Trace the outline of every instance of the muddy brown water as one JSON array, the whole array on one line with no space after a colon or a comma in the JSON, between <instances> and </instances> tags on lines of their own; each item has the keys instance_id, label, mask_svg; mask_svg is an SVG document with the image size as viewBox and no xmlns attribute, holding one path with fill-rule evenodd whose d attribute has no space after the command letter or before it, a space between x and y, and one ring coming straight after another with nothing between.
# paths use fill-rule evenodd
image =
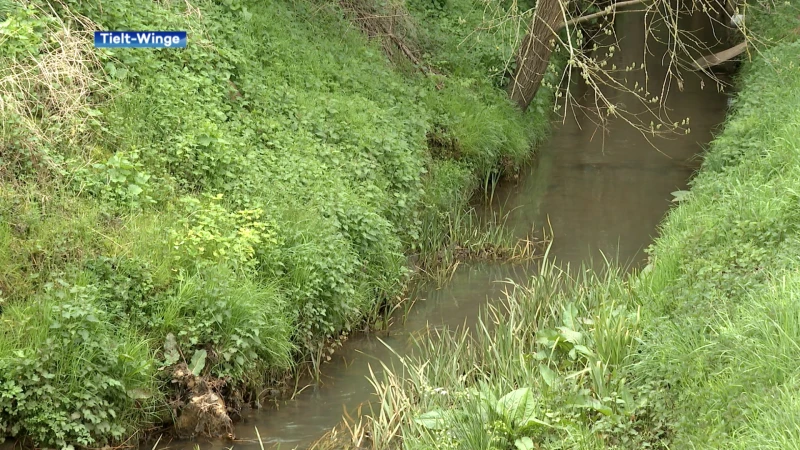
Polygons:
<instances>
[{"instance_id":1,"label":"muddy brown water","mask_svg":"<svg viewBox=\"0 0 800 450\"><path fill-rule=\"evenodd\" d=\"M505 211L508 215L506 225L522 237L534 227L551 226L555 237L551 251L557 262L574 266L607 258L632 267L640 267L645 260L644 250L652 241L659 223L670 206L673 191L686 189L688 180L699 165L698 154L711 139L713 130L724 119L727 97L716 89L712 79L694 73L686 73L683 92L678 92L674 81L667 105L675 122L691 116L691 134L651 139L621 121L612 121L607 132L600 131L585 114L569 111L566 120L558 121L550 139L539 149L536 163L521 175L518 182L501 184L494 194L489 211ZM412 294L417 300L404 323L398 323L387 332L350 339L323 368L321 382L307 388L290 400L269 404L258 410L247 410L236 427L237 442L208 440L170 442L165 447L189 450L197 443L204 449L235 447L257 449L256 427L266 447L290 448L307 446L339 423L345 411L354 416L359 405L369 400L372 388L367 379L370 367L378 372L381 362L391 362L392 355L387 345L402 355L410 350L411 338L433 327L456 327L475 322L479 311L486 303L500 298L507 279L523 282L535 272L535 266L476 263L462 265L443 289L423 284ZM612 62L618 67L639 66L645 53L642 15L622 14L615 19L620 49ZM651 80L661 83L665 77L661 61L664 47L653 46L647 58ZM704 30L710 46L714 46L712 29L704 18L687 18L684 29ZM616 102L629 103L629 110L644 112L644 107L635 105L629 94L612 92ZM631 86L636 82L644 83L644 73L635 71L625 73ZM581 88L574 88L575 96L582 96Z\"/></svg>"},{"instance_id":2,"label":"muddy brown water","mask_svg":"<svg viewBox=\"0 0 800 450\"><path fill-rule=\"evenodd\" d=\"M554 238L551 254L560 263L574 266L608 259L632 268L641 266L646 258L644 250L651 243L660 222L671 205L672 192L686 189L688 180L700 164L698 155L724 117L728 97L719 91L711 79L697 73L685 73L683 92L678 92L676 80L666 83L673 91L666 100L671 122L690 117L691 133L660 138L648 137L621 120L611 121L606 132L597 128L590 116L575 110L568 110L566 120L559 120L550 139L539 150L537 160L515 183L500 184L487 210L507 215L506 225L522 238L534 227L551 226ZM417 301L404 322L386 332L349 340L323 368L321 382L304 390L293 399L246 412L236 427L236 437L245 441L233 443L238 448L257 448L256 427L266 447L304 448L338 424L345 413L355 417L358 406L369 400L372 388L367 379L370 367L379 373L382 361L388 363L394 358L388 346L401 355L410 351L412 338L434 327L457 327L474 323L481 308L488 302L501 297L507 279L522 282L536 271L534 266L475 263L461 266L444 288L422 284L413 294ZM638 67L646 53L650 79L662 83L666 72L661 64L664 46L654 45L646 52L642 14L620 14L615 21L620 50L614 55L612 63L621 68L634 64ZM685 19L684 29L701 30L711 48L718 48L713 35L722 36L703 16ZM630 111L645 114L646 108L633 100L629 93L608 92L615 102L627 103ZM630 86L646 83L643 71L624 72ZM201 448L230 447L230 442L202 441ZM173 442L170 446L188 449L194 442ZM579 87L572 89L577 98L585 92Z\"/></svg>"}]
</instances>

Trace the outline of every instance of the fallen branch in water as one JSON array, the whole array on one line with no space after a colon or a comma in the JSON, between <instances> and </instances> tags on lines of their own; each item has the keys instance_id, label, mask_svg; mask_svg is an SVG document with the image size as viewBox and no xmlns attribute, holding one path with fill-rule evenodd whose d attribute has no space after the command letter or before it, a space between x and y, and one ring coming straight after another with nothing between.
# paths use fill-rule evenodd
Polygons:
<instances>
[{"instance_id":1,"label":"fallen branch in water","mask_svg":"<svg viewBox=\"0 0 800 450\"><path fill-rule=\"evenodd\" d=\"M745 51L747 47L747 42L745 41L733 47L714 54L702 56L694 61L694 66L695 70L702 70L725 62L739 55Z\"/></svg>"}]
</instances>

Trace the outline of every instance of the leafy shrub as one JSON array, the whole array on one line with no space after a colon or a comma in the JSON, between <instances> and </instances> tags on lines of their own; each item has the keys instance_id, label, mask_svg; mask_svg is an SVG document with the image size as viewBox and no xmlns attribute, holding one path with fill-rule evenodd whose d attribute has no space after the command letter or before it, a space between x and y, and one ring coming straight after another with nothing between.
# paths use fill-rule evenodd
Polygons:
<instances>
[{"instance_id":1,"label":"leafy shrub","mask_svg":"<svg viewBox=\"0 0 800 450\"><path fill-rule=\"evenodd\" d=\"M351 324L371 299L366 299L365 278L360 271L362 264L349 242L334 223L309 210L295 210L284 214L280 220L288 225L280 230L283 240L278 251L260 254L261 274L270 278L279 279L285 293L297 327L296 338L307 346L316 342L320 336L332 335Z\"/></svg>"},{"instance_id":2,"label":"leafy shrub","mask_svg":"<svg viewBox=\"0 0 800 450\"><path fill-rule=\"evenodd\" d=\"M89 177L90 183L89 188L94 191L96 195L113 204L123 205L130 209L138 209L146 205L155 203L149 192L151 190L149 182L151 176L145 172L143 165L137 161L138 155L134 154L126 155L121 152L116 152L104 163L97 163L92 166L95 170L93 177Z\"/></svg>"},{"instance_id":3,"label":"leafy shrub","mask_svg":"<svg viewBox=\"0 0 800 450\"><path fill-rule=\"evenodd\" d=\"M92 287L72 286L62 282L38 301L8 307L0 318L3 324L0 342L0 433L5 436L29 436L37 445L62 447L71 444L90 446L121 439L131 433L147 414L145 407L157 396L153 380L154 365L147 343L132 333L122 324L117 324L98 302L98 291Z\"/></svg>"},{"instance_id":4,"label":"leafy shrub","mask_svg":"<svg viewBox=\"0 0 800 450\"><path fill-rule=\"evenodd\" d=\"M185 197L181 200L186 210L186 214L169 232L171 243L177 251L175 256L177 264L182 267L194 268L225 261L235 268L251 269L255 263L256 247L278 245L275 228L275 222L265 218L262 209L248 209L230 212L220 203L222 194L214 196L206 196L204 201L191 197Z\"/></svg>"},{"instance_id":5,"label":"leafy shrub","mask_svg":"<svg viewBox=\"0 0 800 450\"><path fill-rule=\"evenodd\" d=\"M122 257L114 258L100 256L86 262L85 266L93 276L93 284L97 290L97 295L109 315L119 321L127 321L143 330L150 328L153 324L155 311L153 298L156 292L151 273L146 265L138 261Z\"/></svg>"},{"instance_id":6,"label":"leafy shrub","mask_svg":"<svg viewBox=\"0 0 800 450\"><path fill-rule=\"evenodd\" d=\"M349 242L351 247L359 257L360 263L366 273L364 277L372 287L371 297L377 302L388 299L397 294L402 280L406 273L402 243L399 236L395 233L391 222L370 208L364 200L353 195L347 195L343 193L334 205L334 212L338 228Z\"/></svg>"},{"instance_id":7,"label":"leafy shrub","mask_svg":"<svg viewBox=\"0 0 800 450\"><path fill-rule=\"evenodd\" d=\"M14 60L23 59L38 54L44 42L48 24L53 22L52 17L40 15L34 6L17 3L10 3L6 5L4 1L0 6L0 33L1 37L0 56Z\"/></svg>"}]
</instances>

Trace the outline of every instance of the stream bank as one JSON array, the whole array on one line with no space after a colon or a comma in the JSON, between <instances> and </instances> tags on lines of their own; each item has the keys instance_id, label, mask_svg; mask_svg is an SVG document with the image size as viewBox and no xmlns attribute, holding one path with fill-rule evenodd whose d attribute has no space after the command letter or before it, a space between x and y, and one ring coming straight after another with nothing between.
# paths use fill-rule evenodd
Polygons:
<instances>
[{"instance_id":1,"label":"stream bank","mask_svg":"<svg viewBox=\"0 0 800 450\"><path fill-rule=\"evenodd\" d=\"M97 447L132 442L161 425L181 422L183 408L214 407L225 397L232 414L297 365L319 355L324 342L374 319L404 289L407 254L434 255L448 235L448 222L463 211L481 180L528 159L532 145L547 135L547 112L522 114L509 103L495 68L509 45L488 35L466 53L457 46L483 19L482 8L467 0L447 2L453 13L425 23L414 43L436 61L444 75L424 75L408 64L390 63L379 44L365 37L336 2L228 0L224 1L142 2L130 0L0 2L0 270L0 437L39 447ZM93 30L190 30L188 46L181 49L95 49ZM187 434L204 431L189 423ZM402 19L416 20L412 10Z\"/></svg>"}]
</instances>

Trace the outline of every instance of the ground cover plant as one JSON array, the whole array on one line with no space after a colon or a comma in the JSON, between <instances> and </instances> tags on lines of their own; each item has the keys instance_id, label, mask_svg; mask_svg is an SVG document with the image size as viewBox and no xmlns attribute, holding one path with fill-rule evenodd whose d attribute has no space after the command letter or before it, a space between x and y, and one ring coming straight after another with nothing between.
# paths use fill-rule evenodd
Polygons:
<instances>
[{"instance_id":1,"label":"ground cover plant","mask_svg":"<svg viewBox=\"0 0 800 450\"><path fill-rule=\"evenodd\" d=\"M370 417L351 425L338 445L375 448L539 449L543 448L800 448L797 357L800 346L798 280L800 129L800 79L797 57L800 52L800 11L788 2L780 4L751 4L748 10L749 26L760 38L737 81L739 90L727 122L706 153L703 165L687 193L663 222L659 236L649 250L650 262L641 272L626 276L611 267L603 273L580 271L573 277L546 264L527 284L509 287L508 297L485 309L476 331L437 330L436 335L421 337L414 355L372 377L376 395Z\"/></svg>"},{"instance_id":2,"label":"ground cover plant","mask_svg":"<svg viewBox=\"0 0 800 450\"><path fill-rule=\"evenodd\" d=\"M438 68L433 76L390 63L377 43L369 41L339 5L331 2L161 1L0 0L0 437L21 438L38 447L98 446L123 441L137 431L176 418L189 387L175 388L173 374L179 368L235 397L274 381L299 360L319 354L322 342L358 325L400 294L408 276L407 255L432 263L441 245L454 246L470 195L482 183L518 166L546 133L547 107L521 114L492 80L491 44L478 56L459 51L453 39L430 46L428 65ZM93 49L90 31L104 29L188 29L190 42L186 50ZM466 0L441 6L472 12L460 26L475 28L479 5Z\"/></svg>"}]
</instances>

